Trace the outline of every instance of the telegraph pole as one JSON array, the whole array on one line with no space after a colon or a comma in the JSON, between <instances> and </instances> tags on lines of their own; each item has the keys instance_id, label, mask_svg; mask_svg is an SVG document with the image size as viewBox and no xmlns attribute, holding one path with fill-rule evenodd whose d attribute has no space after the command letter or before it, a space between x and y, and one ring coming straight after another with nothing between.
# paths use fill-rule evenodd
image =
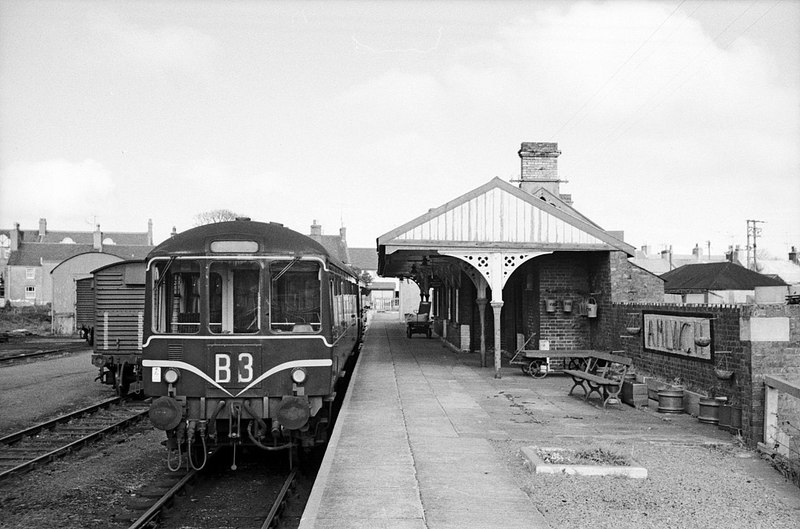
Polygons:
<instances>
[{"instance_id":1,"label":"telegraph pole","mask_svg":"<svg viewBox=\"0 0 800 529\"><path fill-rule=\"evenodd\" d=\"M747 268L752 270L757 271L757 239L761 232L761 228L757 227L757 223L765 223L765 221L747 219ZM750 252L752 247L753 253L752 267L750 261Z\"/></svg>"}]
</instances>

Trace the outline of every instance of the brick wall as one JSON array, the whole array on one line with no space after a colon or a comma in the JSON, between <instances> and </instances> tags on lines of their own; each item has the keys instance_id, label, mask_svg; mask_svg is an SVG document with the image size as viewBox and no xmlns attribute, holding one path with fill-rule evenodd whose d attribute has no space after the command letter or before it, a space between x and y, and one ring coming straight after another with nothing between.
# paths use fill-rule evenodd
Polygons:
<instances>
[{"instance_id":1,"label":"brick wall","mask_svg":"<svg viewBox=\"0 0 800 529\"><path fill-rule=\"evenodd\" d=\"M752 378L746 390L752 406L752 414L749 423L756 441L763 439L764 419L763 413L765 393L764 375L773 375L796 381L800 380L800 305L747 305L742 308L742 318L743 326L753 326L754 320L767 321L786 321L788 325L788 333L784 337L782 331L776 332L773 341L768 334L757 335L752 329L749 343L751 351L751 360ZM747 327L743 338L747 338Z\"/></svg>"},{"instance_id":2,"label":"brick wall","mask_svg":"<svg viewBox=\"0 0 800 529\"><path fill-rule=\"evenodd\" d=\"M538 272L538 296L534 296L527 316L529 329L535 327L537 317L539 330L538 340L549 340L551 349L588 349L590 338L589 319L578 312L580 303L586 300L591 290L589 268L589 263L586 258L587 254L568 252L563 252L542 257L536 261L536 272ZM571 300L573 304L572 312L563 312L564 300ZM548 299L555 301L555 312L547 312L546 307Z\"/></svg>"},{"instance_id":3,"label":"brick wall","mask_svg":"<svg viewBox=\"0 0 800 529\"><path fill-rule=\"evenodd\" d=\"M795 378L800 377L800 305L681 305L650 303L611 303L601 314L593 331L592 348L625 351L626 356L633 357L636 372L670 382L678 378L686 389L711 396L726 396L733 405L741 407L743 436L751 446L763 439L765 385L763 381L766 374ZM642 311L668 311L688 316L710 315L712 319L713 354L711 363L697 359L644 350L643 333L632 337L625 329L640 320ZM766 340L762 336L753 341L747 331L752 325L752 319L785 318L789 323L789 335L775 340ZM716 369L734 371L733 377L727 380L718 378Z\"/></svg>"}]
</instances>

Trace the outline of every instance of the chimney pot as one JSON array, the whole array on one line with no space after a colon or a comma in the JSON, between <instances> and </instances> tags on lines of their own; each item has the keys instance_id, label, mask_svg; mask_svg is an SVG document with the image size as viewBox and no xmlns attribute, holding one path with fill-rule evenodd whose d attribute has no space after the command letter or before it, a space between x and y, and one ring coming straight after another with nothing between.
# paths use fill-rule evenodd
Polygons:
<instances>
[{"instance_id":1,"label":"chimney pot","mask_svg":"<svg viewBox=\"0 0 800 529\"><path fill-rule=\"evenodd\" d=\"M321 236L322 234L322 227L319 223L318 225L316 219L314 219L312 224L311 226L311 230L310 234L312 237L315 236Z\"/></svg>"},{"instance_id":2,"label":"chimney pot","mask_svg":"<svg viewBox=\"0 0 800 529\"><path fill-rule=\"evenodd\" d=\"M39 221L39 237L40 241L42 241L47 231L47 223L46 218L40 218Z\"/></svg>"}]
</instances>

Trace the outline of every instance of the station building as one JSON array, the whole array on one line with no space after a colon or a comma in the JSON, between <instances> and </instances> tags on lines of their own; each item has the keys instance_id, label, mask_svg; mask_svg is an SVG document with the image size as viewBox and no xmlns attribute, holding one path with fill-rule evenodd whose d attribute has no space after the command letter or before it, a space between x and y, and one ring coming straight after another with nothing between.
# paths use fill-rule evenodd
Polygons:
<instances>
[{"instance_id":1,"label":"station building","mask_svg":"<svg viewBox=\"0 0 800 529\"><path fill-rule=\"evenodd\" d=\"M571 195L560 194L557 162L560 152L556 143L525 142L520 147L521 172L518 187L497 177L377 238L378 272L381 276L409 279L418 284L423 297L430 297L437 333L458 349L480 352L484 367L493 356L496 377L500 375L501 351L513 351L527 341L527 349L590 349L597 329L597 317L615 302L659 302L663 300L664 288L661 278L628 261L635 255L635 248L623 240L622 233L605 230L572 207Z\"/></svg>"}]
</instances>

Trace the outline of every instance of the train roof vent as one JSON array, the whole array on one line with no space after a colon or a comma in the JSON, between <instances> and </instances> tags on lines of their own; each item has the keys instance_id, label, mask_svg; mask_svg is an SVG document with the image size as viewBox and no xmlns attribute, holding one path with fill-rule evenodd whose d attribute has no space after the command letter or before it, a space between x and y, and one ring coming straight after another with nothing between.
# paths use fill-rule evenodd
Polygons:
<instances>
[{"instance_id":1,"label":"train roof vent","mask_svg":"<svg viewBox=\"0 0 800 529\"><path fill-rule=\"evenodd\" d=\"M238 221L251 221L251 218L249 217L235 217L235 220Z\"/></svg>"}]
</instances>

